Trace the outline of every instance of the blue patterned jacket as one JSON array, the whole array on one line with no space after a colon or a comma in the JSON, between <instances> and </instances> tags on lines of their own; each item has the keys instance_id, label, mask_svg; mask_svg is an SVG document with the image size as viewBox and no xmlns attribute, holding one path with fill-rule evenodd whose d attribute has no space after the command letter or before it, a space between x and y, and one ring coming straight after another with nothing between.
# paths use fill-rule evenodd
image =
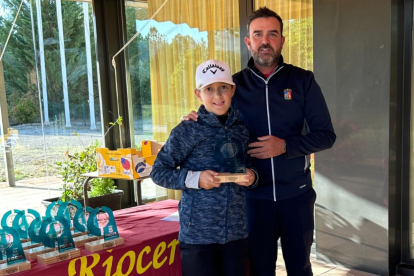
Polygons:
<instances>
[{"instance_id":1,"label":"blue patterned jacket","mask_svg":"<svg viewBox=\"0 0 414 276\"><path fill-rule=\"evenodd\" d=\"M238 111L231 109L225 126L221 123L216 115L208 112L202 105L198 111L198 121L183 121L173 129L166 143L158 154L152 169L151 178L157 184L169 189L182 190L182 197L179 204L180 224L179 241L192 244L226 243L230 241L246 238L248 234L247 229L246 204L245 195L246 187L231 183L222 183L220 187L211 189L191 189L186 187L185 182L188 170L197 171L212 170L218 172L226 172L226 168L218 165L214 158L214 151L217 141L224 137L236 138L242 143L247 167L250 167L250 160L247 151L249 135L247 128L238 118Z\"/></svg>"}]
</instances>

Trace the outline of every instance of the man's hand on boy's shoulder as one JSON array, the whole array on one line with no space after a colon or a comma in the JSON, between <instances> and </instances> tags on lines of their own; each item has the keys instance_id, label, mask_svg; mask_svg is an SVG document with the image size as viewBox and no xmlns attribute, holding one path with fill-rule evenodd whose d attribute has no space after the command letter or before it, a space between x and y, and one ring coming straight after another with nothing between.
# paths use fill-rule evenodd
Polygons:
<instances>
[{"instance_id":1,"label":"man's hand on boy's shoulder","mask_svg":"<svg viewBox=\"0 0 414 276\"><path fill-rule=\"evenodd\" d=\"M181 121L190 121L188 120L196 121L198 120L198 116L197 112L193 110L194 111L192 111L187 115L185 115L181 117Z\"/></svg>"},{"instance_id":2,"label":"man's hand on boy's shoulder","mask_svg":"<svg viewBox=\"0 0 414 276\"><path fill-rule=\"evenodd\" d=\"M256 178L256 174L250 169L246 168L246 173L248 174L248 178L246 175L245 179L249 181L243 182L234 182L237 184L243 186L250 186L254 183L255 183Z\"/></svg>"},{"instance_id":3,"label":"man's hand on boy's shoulder","mask_svg":"<svg viewBox=\"0 0 414 276\"><path fill-rule=\"evenodd\" d=\"M214 182L215 180L214 176L218 175L218 173L211 170L204 170L206 171L202 171L199 178L199 187L205 189L211 189L217 187L218 187L222 184Z\"/></svg>"}]
</instances>

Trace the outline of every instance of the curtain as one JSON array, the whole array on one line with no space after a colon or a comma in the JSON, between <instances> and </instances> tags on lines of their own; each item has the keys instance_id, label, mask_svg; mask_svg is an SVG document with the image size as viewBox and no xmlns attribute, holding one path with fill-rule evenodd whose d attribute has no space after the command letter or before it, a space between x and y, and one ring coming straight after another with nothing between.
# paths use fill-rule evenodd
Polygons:
<instances>
[{"instance_id":1,"label":"curtain","mask_svg":"<svg viewBox=\"0 0 414 276\"><path fill-rule=\"evenodd\" d=\"M188 114L192 110L197 110L200 103L194 94L195 84L195 70L199 64L209 59L216 59L224 61L229 64L232 74L241 70L240 56L239 9L237 0L169 0L153 19L158 23L151 26L149 36L152 114L153 130L154 139L160 142L165 142L171 131L180 121L181 116ZM153 0L148 2L148 18L152 16L164 2L164 0ZM167 190L167 199L181 199L181 191Z\"/></svg>"},{"instance_id":2,"label":"curtain","mask_svg":"<svg viewBox=\"0 0 414 276\"><path fill-rule=\"evenodd\" d=\"M284 25L283 34L286 38L282 54L286 62L308 70L313 70L313 0L256 0L254 5L255 9L265 6L279 14L281 16Z\"/></svg>"},{"instance_id":3,"label":"curtain","mask_svg":"<svg viewBox=\"0 0 414 276\"><path fill-rule=\"evenodd\" d=\"M200 103L194 94L195 84L195 70L199 64L209 59L218 59L228 63L233 74L240 70L240 50L238 4L237 0L224 1L220 0L170 0L153 19L158 22L165 22L170 21L174 24L174 28L151 28L149 41L150 47L151 92L154 139L163 142L168 138L170 131L179 123L181 115L186 115L192 110L197 110ZM165 0L148 1L148 15L150 18Z\"/></svg>"}]
</instances>

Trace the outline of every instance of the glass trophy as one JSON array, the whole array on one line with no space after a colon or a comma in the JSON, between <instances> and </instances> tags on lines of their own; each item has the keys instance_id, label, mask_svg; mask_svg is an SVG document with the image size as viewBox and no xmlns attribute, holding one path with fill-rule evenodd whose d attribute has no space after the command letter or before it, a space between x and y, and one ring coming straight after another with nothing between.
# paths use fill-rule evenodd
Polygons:
<instances>
[{"instance_id":1,"label":"glass trophy","mask_svg":"<svg viewBox=\"0 0 414 276\"><path fill-rule=\"evenodd\" d=\"M226 169L224 173L220 173L214 178L220 182L248 182L249 180L247 179L248 175L246 172L245 158L242 143L238 139L229 137L225 137L218 140L215 147L214 152L214 159L216 160L217 164Z\"/></svg>"},{"instance_id":2,"label":"glass trophy","mask_svg":"<svg viewBox=\"0 0 414 276\"><path fill-rule=\"evenodd\" d=\"M90 213L94 210L90 207L85 207L87 208L82 208L78 209L74 216L73 223L75 230L85 234L83 235L75 237L74 236L74 241L75 245L77 248L85 245L85 243L86 243L98 240L102 238L102 234L98 236L93 234L88 230L87 221L88 220Z\"/></svg>"},{"instance_id":3,"label":"glass trophy","mask_svg":"<svg viewBox=\"0 0 414 276\"><path fill-rule=\"evenodd\" d=\"M82 208L82 206L79 202L75 200L72 200L69 202L66 201L61 203L58 209L57 216L60 216L67 220L69 224L71 231L73 237L75 237L85 234L76 230L72 231L74 229L73 224L74 215L79 208Z\"/></svg>"},{"instance_id":4,"label":"glass trophy","mask_svg":"<svg viewBox=\"0 0 414 276\"><path fill-rule=\"evenodd\" d=\"M40 237L40 230L43 223L46 218L45 216L42 220L42 218L39 217L35 219L30 223L28 233L32 243L38 245L33 247L24 249L24 253L26 257L26 259L31 260L36 260L38 255L54 251L56 247L52 247L44 246Z\"/></svg>"},{"instance_id":5,"label":"glass trophy","mask_svg":"<svg viewBox=\"0 0 414 276\"><path fill-rule=\"evenodd\" d=\"M21 211L17 209L13 209L8 211L2 216L2 217L0 225L2 226L0 227L13 227L13 223L15 216Z\"/></svg>"},{"instance_id":6,"label":"glass trophy","mask_svg":"<svg viewBox=\"0 0 414 276\"><path fill-rule=\"evenodd\" d=\"M20 240L19 236L16 230L12 227L4 226L0 231L0 245L3 250L6 254L6 258L7 262L0 264L0 275L7 275L27 270L31 268L31 263L26 260Z\"/></svg>"},{"instance_id":7,"label":"glass trophy","mask_svg":"<svg viewBox=\"0 0 414 276\"><path fill-rule=\"evenodd\" d=\"M71 228L74 228L73 222L75 215L78 210L83 208L81 203L79 201L72 199L69 203L67 209L68 207L69 213L69 214L71 221Z\"/></svg>"},{"instance_id":8,"label":"glass trophy","mask_svg":"<svg viewBox=\"0 0 414 276\"><path fill-rule=\"evenodd\" d=\"M5 247L0 243L0 264L5 263L7 258L6 255Z\"/></svg>"},{"instance_id":9,"label":"glass trophy","mask_svg":"<svg viewBox=\"0 0 414 276\"><path fill-rule=\"evenodd\" d=\"M63 202L60 200L52 202L48 205L45 213L46 215L46 217L55 217L57 214L60 206Z\"/></svg>"},{"instance_id":10,"label":"glass trophy","mask_svg":"<svg viewBox=\"0 0 414 276\"><path fill-rule=\"evenodd\" d=\"M121 237L119 237L119 233L117 229L116 222L114 218L112 210L107 207L103 206L94 209L90 214L87 223L88 230L95 236L103 236L104 238L96 241L90 242L85 244L85 248L89 251L94 252L124 244L124 239Z\"/></svg>"},{"instance_id":11,"label":"glass trophy","mask_svg":"<svg viewBox=\"0 0 414 276\"><path fill-rule=\"evenodd\" d=\"M32 221L29 226L28 234L31 241L33 243L41 244L41 241L39 235L41 226L43 221L40 216L39 216Z\"/></svg>"},{"instance_id":12,"label":"glass trophy","mask_svg":"<svg viewBox=\"0 0 414 276\"><path fill-rule=\"evenodd\" d=\"M0 264L2 264L6 262L6 250L4 246L0 243Z\"/></svg>"},{"instance_id":13,"label":"glass trophy","mask_svg":"<svg viewBox=\"0 0 414 276\"><path fill-rule=\"evenodd\" d=\"M39 234L41 240L44 245L50 248L53 248L54 250L48 253L41 254L37 256L38 262L47 265L73 258L80 256L80 251L75 247L69 224L65 218L61 216L53 217L48 217L44 220L40 229ZM58 251L56 250L56 243Z\"/></svg>"},{"instance_id":14,"label":"glass trophy","mask_svg":"<svg viewBox=\"0 0 414 276\"><path fill-rule=\"evenodd\" d=\"M31 246L30 238L29 237L28 232L29 226L36 218L40 218L40 214L35 210L31 209L26 209L28 210L21 210L15 217L12 223L13 228L16 229L22 243L23 249L27 249L26 248Z\"/></svg>"}]
</instances>

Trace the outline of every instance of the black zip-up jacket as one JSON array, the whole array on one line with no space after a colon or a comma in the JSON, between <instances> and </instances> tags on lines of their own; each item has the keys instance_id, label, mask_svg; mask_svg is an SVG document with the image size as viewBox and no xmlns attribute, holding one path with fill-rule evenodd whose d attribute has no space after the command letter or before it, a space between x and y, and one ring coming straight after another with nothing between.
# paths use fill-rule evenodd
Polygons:
<instances>
[{"instance_id":1,"label":"black zip-up jacket","mask_svg":"<svg viewBox=\"0 0 414 276\"><path fill-rule=\"evenodd\" d=\"M286 153L269 159L259 159L253 158L253 164L259 174L259 185L255 189L247 191L247 196L274 201L293 197L306 192L312 187L310 168L309 155L332 147L336 139L329 112L321 90L315 80L312 72L283 62L283 58L281 55L277 68L267 78L254 66L254 62L251 57L247 68L233 75L233 80L236 85L236 91L232 101L232 107L240 111L240 118L246 125L250 133L251 142L258 141L257 137L272 135L286 140Z\"/></svg>"}]
</instances>

